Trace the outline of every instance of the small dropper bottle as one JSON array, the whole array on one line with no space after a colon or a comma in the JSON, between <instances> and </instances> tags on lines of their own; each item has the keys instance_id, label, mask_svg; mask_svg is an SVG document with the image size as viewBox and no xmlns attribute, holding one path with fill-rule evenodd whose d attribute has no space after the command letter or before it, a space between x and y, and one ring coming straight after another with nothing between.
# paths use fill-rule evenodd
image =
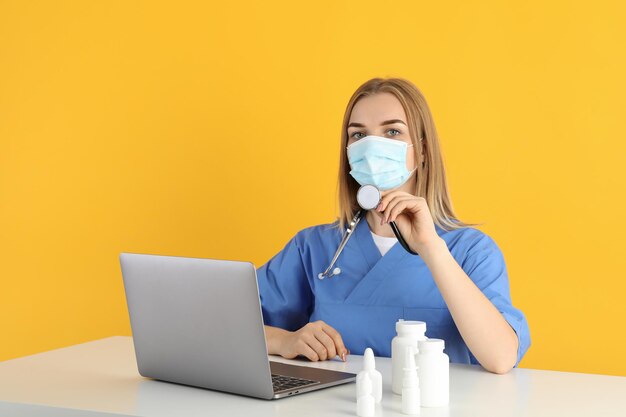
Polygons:
<instances>
[{"instance_id":1,"label":"small dropper bottle","mask_svg":"<svg viewBox=\"0 0 626 417\"><path fill-rule=\"evenodd\" d=\"M372 385L372 394L374 397L376 403L380 403L382 399L382 374L375 369L375 359L373 351L371 348L367 348L364 353L364 369L358 373L356 383L358 392L362 379L365 374L368 374L370 377Z\"/></svg>"},{"instance_id":2,"label":"small dropper bottle","mask_svg":"<svg viewBox=\"0 0 626 417\"><path fill-rule=\"evenodd\" d=\"M375 402L374 397L372 394L372 385L371 380L367 372L362 378L362 382L359 386L360 390L357 394L357 416L362 417L373 417L375 412Z\"/></svg>"},{"instance_id":3,"label":"small dropper bottle","mask_svg":"<svg viewBox=\"0 0 626 417\"><path fill-rule=\"evenodd\" d=\"M417 374L417 368L415 364L415 357L416 349L411 346L406 346L406 355L402 387L402 413L409 415L415 415L420 414L420 393L419 382Z\"/></svg>"}]
</instances>

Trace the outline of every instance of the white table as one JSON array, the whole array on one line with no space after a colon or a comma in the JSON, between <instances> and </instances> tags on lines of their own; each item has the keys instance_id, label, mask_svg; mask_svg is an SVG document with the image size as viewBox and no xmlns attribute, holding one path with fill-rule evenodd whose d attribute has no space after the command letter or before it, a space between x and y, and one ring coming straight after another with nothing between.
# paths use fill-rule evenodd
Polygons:
<instances>
[{"instance_id":1,"label":"white table","mask_svg":"<svg viewBox=\"0 0 626 417\"><path fill-rule=\"evenodd\" d=\"M116 336L21 358L0 362L0 416L107 416L120 414L138 416L299 416L356 416L355 387L353 383L273 401L262 400L147 379L140 376L137 371L133 346L131 337ZM421 408L421 416L585 416L626 416L626 377L622 377L522 369L515 369L505 375L497 375L486 372L479 366L452 364L450 372L450 406L440 408ZM401 397L391 393L391 359L377 358L377 367L383 374L384 393L382 403L377 406L376 416L400 416ZM346 363L337 360L321 362L295 361L272 356L272 360L357 373L362 367L362 356L351 355Z\"/></svg>"}]
</instances>

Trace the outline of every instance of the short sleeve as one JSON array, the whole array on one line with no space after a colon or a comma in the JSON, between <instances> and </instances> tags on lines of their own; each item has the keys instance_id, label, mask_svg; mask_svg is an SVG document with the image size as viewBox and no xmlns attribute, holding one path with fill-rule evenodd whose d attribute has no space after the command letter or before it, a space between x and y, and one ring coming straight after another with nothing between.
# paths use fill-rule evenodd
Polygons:
<instances>
[{"instance_id":1,"label":"short sleeve","mask_svg":"<svg viewBox=\"0 0 626 417\"><path fill-rule=\"evenodd\" d=\"M500 312L516 333L518 338L518 349L515 367L517 366L530 346L531 342L529 328L526 318L522 311L512 305L508 275L503 255L496 243L487 234L481 234L471 245L461 266L466 273L478 287ZM471 363L478 363L475 357L471 354Z\"/></svg>"},{"instance_id":2,"label":"short sleeve","mask_svg":"<svg viewBox=\"0 0 626 417\"><path fill-rule=\"evenodd\" d=\"M291 331L295 331L308 323L313 299L310 285L303 265L301 252L295 235L283 249L257 270L257 274L264 324L269 326L278 327Z\"/></svg>"}]
</instances>

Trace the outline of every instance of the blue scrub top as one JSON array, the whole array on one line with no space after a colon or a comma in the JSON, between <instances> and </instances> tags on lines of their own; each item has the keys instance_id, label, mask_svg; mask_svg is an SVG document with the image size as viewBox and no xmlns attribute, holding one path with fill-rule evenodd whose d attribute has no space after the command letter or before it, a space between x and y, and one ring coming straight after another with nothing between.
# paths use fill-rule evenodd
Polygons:
<instances>
[{"instance_id":1,"label":"blue scrub top","mask_svg":"<svg viewBox=\"0 0 626 417\"><path fill-rule=\"evenodd\" d=\"M445 340L445 351L454 363L478 363L461 337L441 294L427 266L420 256L411 255L397 242L383 257L373 240L367 220L362 219L335 264L342 269L339 275L321 280L316 277L327 268L342 238L342 231L336 227L338 222L310 227L299 231L282 250L256 271L264 321L267 325L295 331L309 322L322 320L337 330L351 353L362 355L367 347L371 347L376 356L391 357L391 339L396 335L395 324L398 319L425 321L427 325L426 336ZM447 231L435 225L437 233L446 243L452 255L467 274L501 313L518 335L519 344L516 367L530 345L530 335L527 321L523 313L512 305L507 271L502 253L494 241L482 231L469 227Z\"/></svg>"}]
</instances>

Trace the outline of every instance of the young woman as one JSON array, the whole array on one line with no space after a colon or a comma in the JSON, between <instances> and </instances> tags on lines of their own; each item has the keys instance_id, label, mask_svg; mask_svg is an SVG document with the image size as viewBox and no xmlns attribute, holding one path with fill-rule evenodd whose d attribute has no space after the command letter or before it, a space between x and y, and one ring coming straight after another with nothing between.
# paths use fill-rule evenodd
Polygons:
<instances>
[{"instance_id":1,"label":"young woman","mask_svg":"<svg viewBox=\"0 0 626 417\"><path fill-rule=\"evenodd\" d=\"M257 271L269 353L291 358L301 355L313 361L331 359L338 355L344 360L349 351L360 355L370 346L377 356L391 356L391 340L395 335L395 323L400 318L427 322L427 337L445 339L445 350L453 363L478 363L493 373L506 373L520 361L530 344L528 324L522 312L512 306L507 272L502 252L489 236L456 218L448 191L438 137L429 108L421 92L409 81L396 78L374 78L361 85L349 100L343 121L339 171L339 192L340 216L334 223L309 227L298 232L282 250ZM363 184L372 184L382 190L382 201L375 210L370 210L357 225L337 261L341 273L319 280L319 274L326 270L339 245L346 226L360 208L356 200L357 189ZM399 244L390 226L390 221L395 221L408 246L419 255L412 255Z\"/></svg>"}]
</instances>

